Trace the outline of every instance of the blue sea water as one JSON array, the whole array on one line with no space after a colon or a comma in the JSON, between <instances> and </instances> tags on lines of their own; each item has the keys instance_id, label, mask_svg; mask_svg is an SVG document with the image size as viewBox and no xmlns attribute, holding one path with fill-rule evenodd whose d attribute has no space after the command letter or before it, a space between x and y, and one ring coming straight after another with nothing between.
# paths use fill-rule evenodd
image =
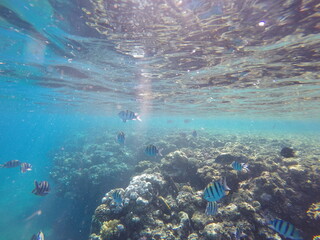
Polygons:
<instances>
[{"instance_id":1,"label":"blue sea water","mask_svg":"<svg viewBox=\"0 0 320 240\"><path fill-rule=\"evenodd\" d=\"M15 159L31 163L34 170L23 174L17 169L0 169L0 240L30 239L32 235L40 230L46 233L49 240L88 239L89 223L95 207L100 203L101 195L90 202L72 200L56 195L55 183L50 176L53 166L53 154L65 146L66 140L79 138L81 134L94 138L109 132L115 133L123 129L132 134L140 132L151 138L154 133L198 130L204 132L211 130L219 134L241 134L267 136L309 137L320 140L320 106L319 57L320 41L319 24L316 18L316 1L309 1L306 5L284 1L276 4L272 1L238 1L240 6L229 1L168 1L164 9L152 1L127 1L133 4L121 5L121 1L100 1L20 0L1 0L0 7L0 161L4 162ZM34 180L49 180L53 191L44 198L31 194ZM133 121L123 123L117 115L119 111L128 109L140 113L143 122ZM144 8L159 18L141 14ZM142 8L135 12L131 7L136 5ZM247 14L253 8L256 14ZM32 215L41 209L41 215ZM283 11L278 10L278 4L283 7ZM163 12L168 12L168 18L164 17ZM150 25L144 20L149 19Z\"/></svg>"},{"instance_id":2,"label":"blue sea water","mask_svg":"<svg viewBox=\"0 0 320 240\"><path fill-rule=\"evenodd\" d=\"M50 172L52 168L52 157L50 153L63 145L65 139L84 131L89 135L97 129L105 131L113 131L125 128L127 132L136 131L144 131L147 135L163 129L175 131L179 129L190 132L194 129L210 129L221 134L248 134L266 136L276 133L279 137L288 135L301 136L319 137L319 123L315 121L300 121L241 119L228 118L222 119L202 119L194 118L192 122L188 124L183 123L184 118L178 117L169 118L174 121L171 125L166 123L168 118L163 117L143 119L143 122L130 122L125 126L117 117L97 116L82 114L74 114L24 113L8 112L1 118L0 143L1 147L0 158L2 162L12 159L19 159L33 164L33 171L23 174L17 169L1 169L0 175L1 181L0 189L1 193L0 212L2 217L0 226L1 240L16 239L25 239L41 229L52 239L86 239L89 226L83 225L89 222L94 209L87 212L83 209L88 208L88 203L78 203L83 206L77 206L83 211L76 214L72 209L76 205L73 201L55 196L55 186L50 177ZM53 192L44 198L31 194L34 180L51 180ZM39 210L43 211L41 215L35 216L29 220L25 220ZM66 219L75 225L65 226ZM100 201L98 197L92 205L97 206Z\"/></svg>"}]
</instances>

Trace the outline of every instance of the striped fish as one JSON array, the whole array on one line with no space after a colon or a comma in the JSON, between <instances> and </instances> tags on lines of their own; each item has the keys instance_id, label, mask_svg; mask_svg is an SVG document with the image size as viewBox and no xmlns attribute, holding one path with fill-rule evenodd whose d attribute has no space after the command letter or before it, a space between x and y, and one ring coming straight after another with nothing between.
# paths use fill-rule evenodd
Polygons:
<instances>
[{"instance_id":1,"label":"striped fish","mask_svg":"<svg viewBox=\"0 0 320 240\"><path fill-rule=\"evenodd\" d=\"M197 137L197 131L195 130L193 130L192 135L193 137Z\"/></svg>"},{"instance_id":2,"label":"striped fish","mask_svg":"<svg viewBox=\"0 0 320 240\"><path fill-rule=\"evenodd\" d=\"M39 232L38 233L33 235L31 239L32 240L45 240L44 235L41 231Z\"/></svg>"},{"instance_id":3,"label":"striped fish","mask_svg":"<svg viewBox=\"0 0 320 240\"><path fill-rule=\"evenodd\" d=\"M11 160L3 164L0 164L0 168L12 168L20 166L21 162L18 160Z\"/></svg>"},{"instance_id":4,"label":"striped fish","mask_svg":"<svg viewBox=\"0 0 320 240\"><path fill-rule=\"evenodd\" d=\"M207 204L205 212L206 215L211 215L211 216L215 215L218 211L218 205L216 201L210 201L212 202L207 202Z\"/></svg>"},{"instance_id":5,"label":"striped fish","mask_svg":"<svg viewBox=\"0 0 320 240\"><path fill-rule=\"evenodd\" d=\"M43 181L37 182L36 180L34 181L35 189L31 192L34 193L36 195L40 196L44 196L48 194L50 190L49 183L47 181Z\"/></svg>"},{"instance_id":6,"label":"striped fish","mask_svg":"<svg viewBox=\"0 0 320 240\"><path fill-rule=\"evenodd\" d=\"M125 111L120 111L118 114L118 116L123 120L121 121L126 122L128 120L136 120L141 121L141 120L137 113L132 112L132 111L127 110Z\"/></svg>"},{"instance_id":7,"label":"striped fish","mask_svg":"<svg viewBox=\"0 0 320 240\"><path fill-rule=\"evenodd\" d=\"M32 169L32 165L29 163L27 163L23 162L22 164L21 162L20 169L21 173L25 173L25 172L33 170Z\"/></svg>"},{"instance_id":8,"label":"striped fish","mask_svg":"<svg viewBox=\"0 0 320 240\"><path fill-rule=\"evenodd\" d=\"M231 166L234 170L239 171L247 172L251 170L248 169L248 165L245 163L240 163L236 161L233 161L231 164Z\"/></svg>"},{"instance_id":9,"label":"striped fish","mask_svg":"<svg viewBox=\"0 0 320 240\"><path fill-rule=\"evenodd\" d=\"M209 184L207 186L204 190L204 199L210 202L220 200L220 199L228 194L230 189L227 185L226 182L226 178L224 178L224 180L217 181Z\"/></svg>"},{"instance_id":10,"label":"striped fish","mask_svg":"<svg viewBox=\"0 0 320 240\"><path fill-rule=\"evenodd\" d=\"M120 190L117 190L113 192L112 195L113 201L115 202L116 206L121 206L123 205L123 201Z\"/></svg>"},{"instance_id":11,"label":"striped fish","mask_svg":"<svg viewBox=\"0 0 320 240\"><path fill-rule=\"evenodd\" d=\"M162 156L161 152L162 150L161 148L160 151L157 147L152 144L148 145L145 149L145 151L144 151L146 155L151 156L155 156L159 155Z\"/></svg>"},{"instance_id":12,"label":"striped fish","mask_svg":"<svg viewBox=\"0 0 320 240\"><path fill-rule=\"evenodd\" d=\"M122 145L124 145L125 141L125 135L122 131L118 133L117 136L117 142Z\"/></svg>"},{"instance_id":13,"label":"striped fish","mask_svg":"<svg viewBox=\"0 0 320 240\"><path fill-rule=\"evenodd\" d=\"M275 219L269 222L269 227L277 232L286 238L294 240L302 240L303 238L301 236L300 230L294 227L294 225L286 221L279 219Z\"/></svg>"}]
</instances>

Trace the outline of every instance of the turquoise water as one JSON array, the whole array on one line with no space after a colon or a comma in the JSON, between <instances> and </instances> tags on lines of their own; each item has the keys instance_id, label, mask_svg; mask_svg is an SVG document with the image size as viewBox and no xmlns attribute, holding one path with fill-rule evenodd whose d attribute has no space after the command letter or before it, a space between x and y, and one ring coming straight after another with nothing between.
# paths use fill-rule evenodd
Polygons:
<instances>
[{"instance_id":1,"label":"turquoise water","mask_svg":"<svg viewBox=\"0 0 320 240\"><path fill-rule=\"evenodd\" d=\"M60 186L52 176L55 154L61 154L61 149L75 147L75 152L82 147L82 142L99 141L107 136L111 139L120 130L128 132L128 143L134 145L134 137L149 141L164 134L180 132L189 133L195 129L204 137L208 131L223 135L235 134L258 136L274 139L311 139L320 140L319 74L320 42L317 1L300 2L296 1L200 1L100 1L23 0L1 0L0 5L0 111L0 161L4 162L14 159L32 163L33 171L23 174L17 169L0 169L0 217L0 240L28 239L41 229L49 240L88 239L91 218L104 193L115 187L124 187L128 185L129 177L92 189L86 189L88 198L74 199L59 193ZM53 190L48 196L40 197L31 194L34 180L49 180ZM142 122L134 121L123 123L117 115L119 111L128 109L141 114ZM40 209L42 213L29 218ZM117 158L118 149L111 153ZM134 155L133 150L130 146L128 152Z\"/></svg>"},{"instance_id":2,"label":"turquoise water","mask_svg":"<svg viewBox=\"0 0 320 240\"><path fill-rule=\"evenodd\" d=\"M65 139L77 138L77 134L81 133L93 139L101 136L105 132L112 132L115 136L119 128L131 135L142 132L147 138L157 135L163 131L173 131L190 132L194 129L198 130L199 134L204 134L209 130L219 134L257 135L263 137L271 137L275 139L288 138L319 138L319 123L315 121L309 121L303 122L299 121L239 119L200 119L196 118L191 122L187 124L183 122L184 118L178 117L165 118L165 117L143 119L143 122L129 122L124 124L116 117L95 116L82 114L66 115L62 114L14 113L8 113L1 120L1 134L0 138L1 148L0 157L3 162L9 159L20 159L33 164L33 171L23 174L17 169L2 169L0 176L2 181L0 188L2 198L0 203L1 218L0 239L6 240L11 239L22 239L27 238L40 229L45 232L49 239L87 239L89 228L88 224L94 209L100 202L101 196L97 197L96 201L81 203L75 203L71 200L56 196L55 184L49 176L52 170L53 160L51 153L64 146ZM31 194L34 179L40 180L51 179L53 192L44 198ZM42 215L25 220L38 210L42 211ZM117 186L127 184L127 182L115 184ZM65 226L66 218L68 223L74 226ZM108 187L103 187L104 191L108 191ZM168 124L167 119L174 121Z\"/></svg>"}]
</instances>

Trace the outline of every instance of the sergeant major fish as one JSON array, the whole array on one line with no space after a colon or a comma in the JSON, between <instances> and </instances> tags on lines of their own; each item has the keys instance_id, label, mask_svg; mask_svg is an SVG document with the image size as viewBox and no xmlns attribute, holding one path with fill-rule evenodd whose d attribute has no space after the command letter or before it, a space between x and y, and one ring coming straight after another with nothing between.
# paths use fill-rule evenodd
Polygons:
<instances>
[{"instance_id":1,"label":"sergeant major fish","mask_svg":"<svg viewBox=\"0 0 320 240\"><path fill-rule=\"evenodd\" d=\"M32 240L45 240L44 235L42 231L38 232L38 233L33 235L31 239Z\"/></svg>"},{"instance_id":2,"label":"sergeant major fish","mask_svg":"<svg viewBox=\"0 0 320 240\"><path fill-rule=\"evenodd\" d=\"M112 194L112 196L113 200L116 205L117 206L121 206L123 205L123 201L120 190L115 190Z\"/></svg>"},{"instance_id":3,"label":"sergeant major fish","mask_svg":"<svg viewBox=\"0 0 320 240\"><path fill-rule=\"evenodd\" d=\"M12 168L20 166L21 162L18 160L11 160L3 164L0 164L0 168Z\"/></svg>"},{"instance_id":4,"label":"sergeant major fish","mask_svg":"<svg viewBox=\"0 0 320 240\"><path fill-rule=\"evenodd\" d=\"M125 111L120 111L118 114L118 116L123 120L121 121L126 122L128 120L136 120L141 121L141 120L137 113L132 112L132 111L127 110Z\"/></svg>"},{"instance_id":5,"label":"sergeant major fish","mask_svg":"<svg viewBox=\"0 0 320 240\"><path fill-rule=\"evenodd\" d=\"M286 221L279 219L275 219L271 221L269 221L268 226L286 238L294 240L302 240L303 238L301 236L300 230L299 230L292 224Z\"/></svg>"},{"instance_id":6,"label":"sergeant major fish","mask_svg":"<svg viewBox=\"0 0 320 240\"><path fill-rule=\"evenodd\" d=\"M245 163L240 163L236 161L233 161L231 164L231 166L234 170L239 171L247 172L251 170L248 169L248 165Z\"/></svg>"},{"instance_id":7,"label":"sergeant major fish","mask_svg":"<svg viewBox=\"0 0 320 240\"><path fill-rule=\"evenodd\" d=\"M148 145L145 149L145 151L144 151L146 155L151 156L158 156L156 155L162 156L161 152L162 150L163 149L158 149L157 147L152 144Z\"/></svg>"},{"instance_id":8,"label":"sergeant major fish","mask_svg":"<svg viewBox=\"0 0 320 240\"><path fill-rule=\"evenodd\" d=\"M32 169L32 165L29 163L27 163L23 162L22 164L21 162L20 169L21 173L25 173L25 172L33 170Z\"/></svg>"},{"instance_id":9,"label":"sergeant major fish","mask_svg":"<svg viewBox=\"0 0 320 240\"><path fill-rule=\"evenodd\" d=\"M122 145L124 145L125 141L125 135L122 131L118 133L117 136L117 142Z\"/></svg>"},{"instance_id":10,"label":"sergeant major fish","mask_svg":"<svg viewBox=\"0 0 320 240\"><path fill-rule=\"evenodd\" d=\"M207 202L207 204L205 212L206 215L211 215L211 216L216 214L218 211L218 205L216 201L209 201L211 202Z\"/></svg>"},{"instance_id":11,"label":"sergeant major fish","mask_svg":"<svg viewBox=\"0 0 320 240\"><path fill-rule=\"evenodd\" d=\"M35 187L32 192L33 193L36 195L40 196L44 196L48 194L50 190L49 183L47 181L43 181L37 182L35 179L34 183Z\"/></svg>"},{"instance_id":12,"label":"sergeant major fish","mask_svg":"<svg viewBox=\"0 0 320 240\"><path fill-rule=\"evenodd\" d=\"M222 179L219 181L213 182L207 185L207 186L204 190L204 199L211 202L212 201L217 201L228 194L230 190L226 183L226 179L225 177L223 181Z\"/></svg>"},{"instance_id":13,"label":"sergeant major fish","mask_svg":"<svg viewBox=\"0 0 320 240\"><path fill-rule=\"evenodd\" d=\"M195 130L193 130L192 135L193 137L197 137L197 131Z\"/></svg>"}]
</instances>

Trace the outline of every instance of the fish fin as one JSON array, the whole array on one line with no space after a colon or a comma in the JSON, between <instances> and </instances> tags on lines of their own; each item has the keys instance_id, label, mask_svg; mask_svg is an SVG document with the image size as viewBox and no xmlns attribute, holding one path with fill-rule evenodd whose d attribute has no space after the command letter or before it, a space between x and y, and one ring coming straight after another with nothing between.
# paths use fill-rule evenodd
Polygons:
<instances>
[{"instance_id":1,"label":"fish fin","mask_svg":"<svg viewBox=\"0 0 320 240\"><path fill-rule=\"evenodd\" d=\"M231 190L227 185L226 181L226 177L224 177L223 181L223 185L225 189L225 191L230 191Z\"/></svg>"},{"instance_id":2,"label":"fish fin","mask_svg":"<svg viewBox=\"0 0 320 240\"><path fill-rule=\"evenodd\" d=\"M248 164L247 163L243 163L241 164L242 166L242 172L246 173L250 171L248 168Z\"/></svg>"},{"instance_id":3,"label":"fish fin","mask_svg":"<svg viewBox=\"0 0 320 240\"><path fill-rule=\"evenodd\" d=\"M139 115L136 115L136 119L141 122L142 122L142 121Z\"/></svg>"},{"instance_id":4,"label":"fish fin","mask_svg":"<svg viewBox=\"0 0 320 240\"><path fill-rule=\"evenodd\" d=\"M267 210L266 210L259 214L261 217L262 218L260 222L261 224L266 225L271 228L274 229L272 225L272 220L276 218Z\"/></svg>"},{"instance_id":5,"label":"fish fin","mask_svg":"<svg viewBox=\"0 0 320 240\"><path fill-rule=\"evenodd\" d=\"M162 148L158 150L158 155L160 156L164 156L162 154L163 148Z\"/></svg>"},{"instance_id":6,"label":"fish fin","mask_svg":"<svg viewBox=\"0 0 320 240\"><path fill-rule=\"evenodd\" d=\"M35 179L34 182L35 187L32 191L32 193L36 193L38 188L38 183Z\"/></svg>"},{"instance_id":7,"label":"fish fin","mask_svg":"<svg viewBox=\"0 0 320 240\"><path fill-rule=\"evenodd\" d=\"M44 240L44 235L42 231L41 230L38 234L38 238L42 240Z\"/></svg>"}]
</instances>

